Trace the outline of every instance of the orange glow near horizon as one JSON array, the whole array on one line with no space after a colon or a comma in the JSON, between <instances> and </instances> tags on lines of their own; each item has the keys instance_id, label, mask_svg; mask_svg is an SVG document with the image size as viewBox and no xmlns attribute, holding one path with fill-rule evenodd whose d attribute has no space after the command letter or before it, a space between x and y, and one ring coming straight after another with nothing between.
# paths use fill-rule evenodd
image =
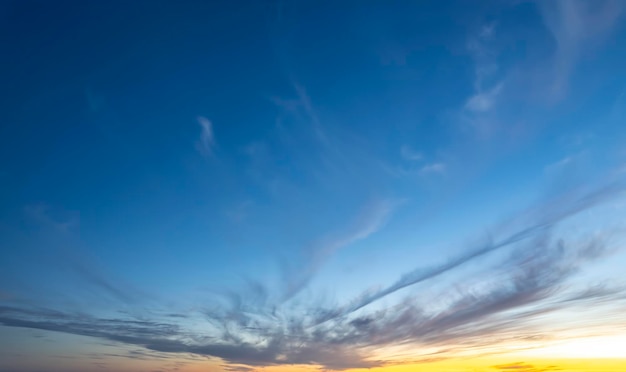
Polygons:
<instances>
[{"instance_id":1,"label":"orange glow near horizon","mask_svg":"<svg viewBox=\"0 0 626 372\"><path fill-rule=\"evenodd\" d=\"M414 363L366 369L350 369L345 371L348 372L456 372L531 372L550 371L573 372L613 372L626 371L626 357L609 359L562 359L538 358L534 359L528 358L524 359L512 357L508 358L499 357L497 358L483 358L459 360L453 360L425 363ZM307 372L325 370L313 367L295 366L282 366L278 367L266 367L257 370L260 372Z\"/></svg>"},{"instance_id":2,"label":"orange glow near horizon","mask_svg":"<svg viewBox=\"0 0 626 372\"><path fill-rule=\"evenodd\" d=\"M543 347L503 353L489 356L469 357L458 356L432 362L398 361L386 366L371 368L349 369L345 372L489 372L531 372L550 371L573 372L613 372L626 371L626 335L611 335L605 336L582 338L553 342ZM307 366L273 366L253 369L260 372L291 372L326 371L323 367Z\"/></svg>"}]
</instances>

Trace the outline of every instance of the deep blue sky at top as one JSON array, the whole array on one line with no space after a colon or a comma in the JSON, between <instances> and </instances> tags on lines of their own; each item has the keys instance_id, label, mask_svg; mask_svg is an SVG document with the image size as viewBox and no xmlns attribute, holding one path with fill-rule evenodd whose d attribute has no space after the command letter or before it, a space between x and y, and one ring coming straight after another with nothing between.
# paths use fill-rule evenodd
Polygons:
<instances>
[{"instance_id":1,"label":"deep blue sky at top","mask_svg":"<svg viewBox=\"0 0 626 372\"><path fill-rule=\"evenodd\" d=\"M564 185L592 178L622 161L624 98L626 49L623 24L589 4L589 23L570 25L558 10L532 2L462 2L420 1L377 2L344 1L4 1L0 7L0 88L0 261L0 298L42 302L53 307L89 309L104 302L83 297L95 286L117 301L124 297L112 283L163 298L184 308L200 290L227 287L243 275L266 281L280 293L300 290L280 281L286 277L305 288L314 277L323 285L346 284L333 289L342 295L356 295L370 286L392 283L399 273L455 253L451 244L483 232L491 223Z\"/></svg>"}]
</instances>

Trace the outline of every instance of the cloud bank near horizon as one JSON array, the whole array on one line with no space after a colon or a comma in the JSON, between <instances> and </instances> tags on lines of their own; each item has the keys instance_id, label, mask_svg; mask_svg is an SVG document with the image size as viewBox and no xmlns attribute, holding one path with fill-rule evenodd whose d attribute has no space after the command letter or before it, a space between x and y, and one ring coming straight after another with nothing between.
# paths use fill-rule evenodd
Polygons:
<instances>
[{"instance_id":1,"label":"cloud bank near horizon","mask_svg":"<svg viewBox=\"0 0 626 372\"><path fill-rule=\"evenodd\" d=\"M589 317L577 318L554 325L541 319L561 313L592 309L598 316L616 314L626 305L626 287L599 283L585 287L573 285L577 276L588 266L614 252L616 231L595 231L573 234L562 225L582 214L624 197L625 187L617 181L590 191L575 190L563 197L545 202L509 219L492 231L489 239L477 246L470 244L458 255L437 266L421 267L403 275L393 284L362 295L345 305L322 306L311 298L296 296L287 301L260 282L251 282L247 289L237 292L193 312L166 315L166 311L146 313L140 318L131 315L107 318L47 308L45 304L29 305L18 303L0 306L0 325L37 329L94 337L165 353L188 353L220 359L229 363L256 366L291 364L310 364L333 370L382 366L390 363L380 351L390 347L419 347L429 352L423 355L413 355L413 360L450 357L461 354L483 353L498 345L511 343L518 346L526 340L549 339L568 327L578 327ZM414 292L406 293L391 305L370 308L372 304L400 290L422 284ZM453 273L454 281L446 286L428 286L429 280ZM365 236L379 226L377 218L354 236ZM464 267L482 258L491 259L466 271ZM607 324L596 320L596 324L584 325L590 330ZM192 320L206 331L200 332L189 325Z\"/></svg>"}]
</instances>

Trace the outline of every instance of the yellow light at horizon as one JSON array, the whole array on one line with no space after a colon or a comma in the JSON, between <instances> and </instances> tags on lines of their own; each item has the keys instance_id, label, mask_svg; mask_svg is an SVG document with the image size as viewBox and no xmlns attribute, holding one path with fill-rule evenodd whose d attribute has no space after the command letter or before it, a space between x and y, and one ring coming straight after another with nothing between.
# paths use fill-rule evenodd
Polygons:
<instances>
[{"instance_id":1,"label":"yellow light at horizon","mask_svg":"<svg viewBox=\"0 0 626 372\"><path fill-rule=\"evenodd\" d=\"M560 358L588 359L617 358L626 358L626 335L614 335L612 336L605 336L582 338L567 340L563 341L537 349L527 350L521 353L521 354L533 357Z\"/></svg>"}]
</instances>

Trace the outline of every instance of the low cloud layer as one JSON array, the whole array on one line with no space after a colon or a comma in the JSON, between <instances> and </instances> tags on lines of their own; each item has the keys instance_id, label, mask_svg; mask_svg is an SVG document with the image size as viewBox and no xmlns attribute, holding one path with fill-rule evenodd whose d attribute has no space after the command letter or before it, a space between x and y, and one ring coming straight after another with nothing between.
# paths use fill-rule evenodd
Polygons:
<instances>
[{"instance_id":1,"label":"low cloud layer","mask_svg":"<svg viewBox=\"0 0 626 372\"><path fill-rule=\"evenodd\" d=\"M414 358L444 358L460 353L484 353L492 346L547 338L559 330L541 318L559 312L594 308L598 314L614 314L626 304L625 288L598 285L587 288L573 288L567 284L586 266L604 257L613 250L611 232L568 235L562 225L569 219L623 195L624 188L614 183L585 193L578 191L544 203L508 220L492 232L492 238L480 245L467 247L463 253L437 266L418 268L401 276L395 283L376 291L363 294L353 301L343 305L321 306L318 302L301 297L286 301L259 282L251 282L247 290L231 293L226 301L217 301L191 314L154 313L150 319L140 319L129 316L112 319L18 304L0 307L0 325L38 329L100 338L163 353L189 353L221 359L229 363L246 366L262 366L286 364L310 364L333 370L382 366L390 362L377 353L387 347L412 347L416 350L429 350ZM458 276L448 287L426 287L407 293L390 307L370 307L379 300L403 289L428 282L433 278L454 273ZM370 234L378 228L389 211L377 209L350 237L350 241ZM491 263L469 273L461 270L475 260L492 256ZM190 318L205 324L203 333L187 324ZM576 320L570 320L557 326L576 326Z\"/></svg>"}]
</instances>

